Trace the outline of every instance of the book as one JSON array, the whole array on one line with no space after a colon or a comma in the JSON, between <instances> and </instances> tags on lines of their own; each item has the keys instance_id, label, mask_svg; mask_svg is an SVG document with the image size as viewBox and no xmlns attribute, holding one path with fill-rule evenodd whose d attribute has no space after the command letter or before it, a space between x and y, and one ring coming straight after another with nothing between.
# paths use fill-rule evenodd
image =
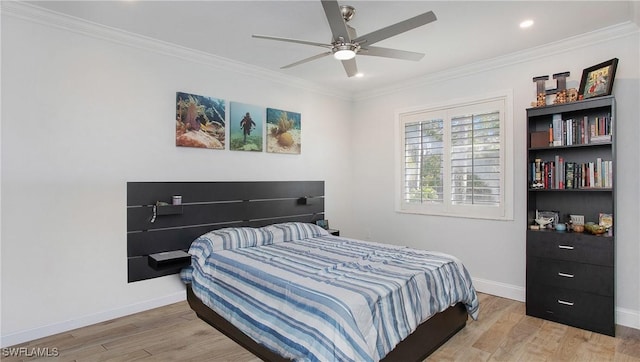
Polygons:
<instances>
[{"instance_id":1,"label":"book","mask_svg":"<svg viewBox=\"0 0 640 362\"><path fill-rule=\"evenodd\" d=\"M561 146L563 145L562 140L562 118L561 114L554 114L552 119L553 135L553 146Z\"/></svg>"},{"instance_id":2,"label":"book","mask_svg":"<svg viewBox=\"0 0 640 362\"><path fill-rule=\"evenodd\" d=\"M549 165L548 161L543 164L543 181L544 189L548 189L549 188L549 184L548 180L549 180L548 176L550 172Z\"/></svg>"},{"instance_id":3,"label":"book","mask_svg":"<svg viewBox=\"0 0 640 362\"><path fill-rule=\"evenodd\" d=\"M555 156L553 160L554 169L553 180L553 188L555 189L559 189L560 187L560 176L559 178L560 170L560 156L556 155Z\"/></svg>"},{"instance_id":4,"label":"book","mask_svg":"<svg viewBox=\"0 0 640 362\"><path fill-rule=\"evenodd\" d=\"M602 159L600 158L596 158L595 169L594 175L595 183L594 187L601 188L602 186L601 178L602 176Z\"/></svg>"},{"instance_id":5,"label":"book","mask_svg":"<svg viewBox=\"0 0 640 362\"><path fill-rule=\"evenodd\" d=\"M537 158L539 159L535 159L534 172L534 176L533 187L539 187L541 183L542 179L542 168L541 170L542 159Z\"/></svg>"},{"instance_id":6,"label":"book","mask_svg":"<svg viewBox=\"0 0 640 362\"><path fill-rule=\"evenodd\" d=\"M575 164L572 162L568 162L567 161L566 166L565 182L566 182L565 188L568 189L573 189L574 187L574 168Z\"/></svg>"},{"instance_id":7,"label":"book","mask_svg":"<svg viewBox=\"0 0 640 362\"><path fill-rule=\"evenodd\" d=\"M559 183L558 188L561 189L565 189L565 163L563 158L559 156L559 169L557 170L559 174Z\"/></svg>"}]
</instances>

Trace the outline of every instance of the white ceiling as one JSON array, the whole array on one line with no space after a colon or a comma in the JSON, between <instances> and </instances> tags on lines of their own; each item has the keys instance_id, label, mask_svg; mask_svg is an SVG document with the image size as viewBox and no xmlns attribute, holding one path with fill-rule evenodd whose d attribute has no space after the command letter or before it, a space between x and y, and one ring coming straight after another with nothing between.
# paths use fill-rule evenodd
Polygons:
<instances>
[{"instance_id":1,"label":"white ceiling","mask_svg":"<svg viewBox=\"0 0 640 362\"><path fill-rule=\"evenodd\" d=\"M280 67L326 51L319 47L251 38L251 34L258 34L300 39L325 43L330 42L331 33L320 0L288 1L262 1L30 1L29 3L96 23L157 39L313 82L321 86L355 93L436 72L505 55L618 24L632 21L637 18L638 4L631 1L367 1L340 0L340 5L353 5L356 9L356 16L349 23L362 35L430 10L436 14L438 21L375 44L379 46L424 53L425 57L418 62L359 55L356 57L359 71L365 74L363 78L348 78L340 62L329 56L282 71ZM517 24L526 19L533 19L536 24L531 28L522 31Z\"/></svg>"}]
</instances>

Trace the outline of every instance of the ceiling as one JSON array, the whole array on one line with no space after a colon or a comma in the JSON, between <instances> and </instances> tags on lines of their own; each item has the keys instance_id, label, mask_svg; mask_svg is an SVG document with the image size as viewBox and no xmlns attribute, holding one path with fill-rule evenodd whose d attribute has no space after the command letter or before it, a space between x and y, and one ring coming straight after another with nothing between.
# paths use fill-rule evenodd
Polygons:
<instances>
[{"instance_id":1,"label":"ceiling","mask_svg":"<svg viewBox=\"0 0 640 362\"><path fill-rule=\"evenodd\" d=\"M637 18L638 3L626 1L362 1L341 0L340 5L353 5L356 9L356 16L348 23L362 35L431 10L437 15L437 21L377 43L378 46L425 53L425 58L416 62L361 55L356 56L359 71L365 75L361 78L348 78L340 62L329 56L288 69L280 67L326 51L320 47L251 38L251 34L258 34L330 43L331 32L319 0L289 1L130 1L30 1L29 3L110 27L175 44L308 81L323 87L354 93L497 57L633 20ZM519 28L519 23L526 19L534 19L534 26L524 30Z\"/></svg>"}]
</instances>

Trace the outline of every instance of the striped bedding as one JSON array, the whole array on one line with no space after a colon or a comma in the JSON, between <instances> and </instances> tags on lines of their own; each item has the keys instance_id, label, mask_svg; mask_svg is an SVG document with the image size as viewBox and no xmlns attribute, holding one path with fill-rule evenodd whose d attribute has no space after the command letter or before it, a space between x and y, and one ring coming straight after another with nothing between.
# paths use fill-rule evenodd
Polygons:
<instances>
[{"instance_id":1,"label":"striped bedding","mask_svg":"<svg viewBox=\"0 0 640 362\"><path fill-rule=\"evenodd\" d=\"M218 230L199 237L191 246L192 264L180 273L184 283L191 283L195 295L209 307L229 321L251 338L287 358L299 361L378 361L429 317L458 302L463 302L472 318L478 318L478 300L467 271L457 259L449 255L390 245L337 237L312 224L288 223L258 228L238 228Z\"/></svg>"}]
</instances>

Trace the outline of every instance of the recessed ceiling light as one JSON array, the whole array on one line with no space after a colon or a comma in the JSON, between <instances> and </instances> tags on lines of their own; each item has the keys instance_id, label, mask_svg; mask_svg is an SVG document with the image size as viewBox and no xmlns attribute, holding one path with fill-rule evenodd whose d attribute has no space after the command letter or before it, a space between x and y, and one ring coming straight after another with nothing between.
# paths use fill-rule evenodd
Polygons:
<instances>
[{"instance_id":1,"label":"recessed ceiling light","mask_svg":"<svg viewBox=\"0 0 640 362\"><path fill-rule=\"evenodd\" d=\"M356 73L355 76L355 77L360 78L361 78L365 75L364 74L359 72L360 73Z\"/></svg>"},{"instance_id":2,"label":"recessed ceiling light","mask_svg":"<svg viewBox=\"0 0 640 362\"><path fill-rule=\"evenodd\" d=\"M528 20L522 21L519 26L524 29L527 28L531 27L534 23L534 21L529 19Z\"/></svg>"}]
</instances>

